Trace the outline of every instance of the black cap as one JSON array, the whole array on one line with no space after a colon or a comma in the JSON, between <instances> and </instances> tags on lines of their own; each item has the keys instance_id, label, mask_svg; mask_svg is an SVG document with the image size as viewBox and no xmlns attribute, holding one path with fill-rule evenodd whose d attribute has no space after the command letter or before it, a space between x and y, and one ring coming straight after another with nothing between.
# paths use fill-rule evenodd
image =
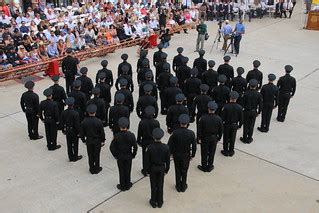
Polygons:
<instances>
[{"instance_id":1,"label":"black cap","mask_svg":"<svg viewBox=\"0 0 319 213\"><path fill-rule=\"evenodd\" d=\"M253 66L257 68L258 67L259 67L261 63L260 62L259 60L254 60L253 62Z\"/></svg>"},{"instance_id":2,"label":"black cap","mask_svg":"<svg viewBox=\"0 0 319 213\"><path fill-rule=\"evenodd\" d=\"M244 68L242 67L238 67L237 69L237 73L238 75L242 75L244 72Z\"/></svg>"},{"instance_id":3,"label":"black cap","mask_svg":"<svg viewBox=\"0 0 319 213\"><path fill-rule=\"evenodd\" d=\"M155 108L152 106L147 106L144 111L145 111L146 116L151 116L155 114Z\"/></svg>"},{"instance_id":4,"label":"black cap","mask_svg":"<svg viewBox=\"0 0 319 213\"><path fill-rule=\"evenodd\" d=\"M53 90L50 88L46 89L45 89L43 93L44 96L48 97L52 95L53 94Z\"/></svg>"},{"instance_id":5,"label":"black cap","mask_svg":"<svg viewBox=\"0 0 319 213\"><path fill-rule=\"evenodd\" d=\"M88 113L95 113L97 110L97 106L95 104L92 104L88 105L86 109Z\"/></svg>"},{"instance_id":6,"label":"black cap","mask_svg":"<svg viewBox=\"0 0 319 213\"><path fill-rule=\"evenodd\" d=\"M153 76L153 75L152 71L147 71L145 74L145 78L152 78Z\"/></svg>"},{"instance_id":7,"label":"black cap","mask_svg":"<svg viewBox=\"0 0 319 213\"><path fill-rule=\"evenodd\" d=\"M150 84L146 84L145 86L144 84L143 90L144 88L144 92L151 92L153 90L153 86Z\"/></svg>"},{"instance_id":8,"label":"black cap","mask_svg":"<svg viewBox=\"0 0 319 213\"><path fill-rule=\"evenodd\" d=\"M170 68L170 67L169 63L165 63L164 65L163 63L163 70L169 70Z\"/></svg>"},{"instance_id":9,"label":"black cap","mask_svg":"<svg viewBox=\"0 0 319 213\"><path fill-rule=\"evenodd\" d=\"M108 61L106 60L102 60L101 62L101 66L104 67L106 67L108 65Z\"/></svg>"},{"instance_id":10,"label":"black cap","mask_svg":"<svg viewBox=\"0 0 319 213\"><path fill-rule=\"evenodd\" d=\"M35 86L33 85L35 85L33 81L27 81L24 86L26 87L24 88L31 89Z\"/></svg>"},{"instance_id":11,"label":"black cap","mask_svg":"<svg viewBox=\"0 0 319 213\"><path fill-rule=\"evenodd\" d=\"M123 79L120 79L119 83L121 87L124 86L125 86L129 83L128 82L126 79L122 78Z\"/></svg>"},{"instance_id":12,"label":"black cap","mask_svg":"<svg viewBox=\"0 0 319 213\"><path fill-rule=\"evenodd\" d=\"M121 57L122 60L127 60L128 59L128 55L126 54L122 54Z\"/></svg>"},{"instance_id":13,"label":"black cap","mask_svg":"<svg viewBox=\"0 0 319 213\"><path fill-rule=\"evenodd\" d=\"M210 67L214 67L215 65L215 61L213 60L209 60L208 63L209 68Z\"/></svg>"},{"instance_id":14,"label":"black cap","mask_svg":"<svg viewBox=\"0 0 319 213\"><path fill-rule=\"evenodd\" d=\"M189 58L187 57L183 57L182 59L182 63L186 64L187 62L188 64Z\"/></svg>"},{"instance_id":15,"label":"black cap","mask_svg":"<svg viewBox=\"0 0 319 213\"><path fill-rule=\"evenodd\" d=\"M256 79L252 79L249 81L249 85L252 87L256 87L258 85L258 81Z\"/></svg>"},{"instance_id":16,"label":"black cap","mask_svg":"<svg viewBox=\"0 0 319 213\"><path fill-rule=\"evenodd\" d=\"M73 83L73 87L80 87L82 83L80 80L75 80Z\"/></svg>"},{"instance_id":17,"label":"black cap","mask_svg":"<svg viewBox=\"0 0 319 213\"><path fill-rule=\"evenodd\" d=\"M171 78L170 76L169 82L170 80L170 84L174 85L178 83L178 78L174 76L172 76Z\"/></svg>"},{"instance_id":18,"label":"black cap","mask_svg":"<svg viewBox=\"0 0 319 213\"><path fill-rule=\"evenodd\" d=\"M293 69L294 68L290 65L286 65L285 67L285 71L288 73L290 73Z\"/></svg>"},{"instance_id":19,"label":"black cap","mask_svg":"<svg viewBox=\"0 0 319 213\"><path fill-rule=\"evenodd\" d=\"M152 134L153 138L157 140L160 140L164 135L164 131L160 128L155 128L154 130L153 128Z\"/></svg>"},{"instance_id":20,"label":"black cap","mask_svg":"<svg viewBox=\"0 0 319 213\"><path fill-rule=\"evenodd\" d=\"M58 75L54 75L50 78L53 79L51 80L55 82L59 80L60 76Z\"/></svg>"},{"instance_id":21,"label":"black cap","mask_svg":"<svg viewBox=\"0 0 319 213\"><path fill-rule=\"evenodd\" d=\"M125 96L121 93L117 93L115 96L115 101L118 102L123 102L125 100Z\"/></svg>"},{"instance_id":22,"label":"black cap","mask_svg":"<svg viewBox=\"0 0 319 213\"><path fill-rule=\"evenodd\" d=\"M98 87L94 87L92 90L92 94L96 95L99 94L100 94L100 88Z\"/></svg>"},{"instance_id":23,"label":"black cap","mask_svg":"<svg viewBox=\"0 0 319 213\"><path fill-rule=\"evenodd\" d=\"M224 75L222 74L218 76L218 81L221 83L225 83L227 81L227 77Z\"/></svg>"},{"instance_id":24,"label":"black cap","mask_svg":"<svg viewBox=\"0 0 319 213\"><path fill-rule=\"evenodd\" d=\"M268 80L270 81L274 81L276 79L276 75L271 73L271 74L268 75Z\"/></svg>"},{"instance_id":25,"label":"black cap","mask_svg":"<svg viewBox=\"0 0 319 213\"><path fill-rule=\"evenodd\" d=\"M200 50L199 53L200 56L203 56L205 54L205 50Z\"/></svg>"},{"instance_id":26,"label":"black cap","mask_svg":"<svg viewBox=\"0 0 319 213\"><path fill-rule=\"evenodd\" d=\"M146 57L148 52L147 50L143 49L140 51L140 57Z\"/></svg>"},{"instance_id":27,"label":"black cap","mask_svg":"<svg viewBox=\"0 0 319 213\"><path fill-rule=\"evenodd\" d=\"M149 61L146 57L142 62L142 64L144 67L149 66Z\"/></svg>"},{"instance_id":28,"label":"black cap","mask_svg":"<svg viewBox=\"0 0 319 213\"><path fill-rule=\"evenodd\" d=\"M204 92L207 92L209 90L209 86L206 84L201 84L200 86L200 90Z\"/></svg>"},{"instance_id":29,"label":"black cap","mask_svg":"<svg viewBox=\"0 0 319 213\"><path fill-rule=\"evenodd\" d=\"M72 48L67 48L66 51L66 53L70 54L71 52L72 54Z\"/></svg>"},{"instance_id":30,"label":"black cap","mask_svg":"<svg viewBox=\"0 0 319 213\"><path fill-rule=\"evenodd\" d=\"M179 123L182 124L188 124L190 122L190 118L189 115L185 114L181 114L178 118Z\"/></svg>"},{"instance_id":31,"label":"black cap","mask_svg":"<svg viewBox=\"0 0 319 213\"><path fill-rule=\"evenodd\" d=\"M122 65L122 70L124 74L127 74L129 70L129 66L128 65L124 65L123 67Z\"/></svg>"},{"instance_id":32,"label":"black cap","mask_svg":"<svg viewBox=\"0 0 319 213\"><path fill-rule=\"evenodd\" d=\"M227 62L231 60L231 57L228 55L227 55L223 57L224 61Z\"/></svg>"},{"instance_id":33,"label":"black cap","mask_svg":"<svg viewBox=\"0 0 319 213\"><path fill-rule=\"evenodd\" d=\"M185 100L185 97L183 93L179 93L181 94L177 94L175 97L175 99L177 102L181 102Z\"/></svg>"},{"instance_id":34,"label":"black cap","mask_svg":"<svg viewBox=\"0 0 319 213\"><path fill-rule=\"evenodd\" d=\"M178 53L182 53L184 49L182 47L178 47L177 50Z\"/></svg>"},{"instance_id":35,"label":"black cap","mask_svg":"<svg viewBox=\"0 0 319 213\"><path fill-rule=\"evenodd\" d=\"M160 42L157 46L158 49L163 49L163 44L161 43Z\"/></svg>"},{"instance_id":36,"label":"black cap","mask_svg":"<svg viewBox=\"0 0 319 213\"><path fill-rule=\"evenodd\" d=\"M195 67L191 69L190 74L193 76L197 76L198 74L198 69Z\"/></svg>"},{"instance_id":37,"label":"black cap","mask_svg":"<svg viewBox=\"0 0 319 213\"><path fill-rule=\"evenodd\" d=\"M76 100L72 97L68 97L65 101L65 104L68 105L73 105L75 101Z\"/></svg>"},{"instance_id":38,"label":"black cap","mask_svg":"<svg viewBox=\"0 0 319 213\"><path fill-rule=\"evenodd\" d=\"M126 117L122 117L118 120L118 124L120 128L128 128L129 124L129 119Z\"/></svg>"},{"instance_id":39,"label":"black cap","mask_svg":"<svg viewBox=\"0 0 319 213\"><path fill-rule=\"evenodd\" d=\"M216 102L214 101L209 101L207 105L208 108L212 110L217 110L218 106Z\"/></svg>"},{"instance_id":40,"label":"black cap","mask_svg":"<svg viewBox=\"0 0 319 213\"><path fill-rule=\"evenodd\" d=\"M87 67L83 67L80 69L80 73L85 75L86 73L87 75L88 69Z\"/></svg>"},{"instance_id":41,"label":"black cap","mask_svg":"<svg viewBox=\"0 0 319 213\"><path fill-rule=\"evenodd\" d=\"M101 72L98 76L99 79L103 79L107 77L106 76L105 72Z\"/></svg>"},{"instance_id":42,"label":"black cap","mask_svg":"<svg viewBox=\"0 0 319 213\"><path fill-rule=\"evenodd\" d=\"M238 92L234 91L231 91L230 94L230 98L233 99L238 99L239 95Z\"/></svg>"},{"instance_id":43,"label":"black cap","mask_svg":"<svg viewBox=\"0 0 319 213\"><path fill-rule=\"evenodd\" d=\"M165 59L169 56L167 54L163 52L161 55L161 59Z\"/></svg>"}]
</instances>

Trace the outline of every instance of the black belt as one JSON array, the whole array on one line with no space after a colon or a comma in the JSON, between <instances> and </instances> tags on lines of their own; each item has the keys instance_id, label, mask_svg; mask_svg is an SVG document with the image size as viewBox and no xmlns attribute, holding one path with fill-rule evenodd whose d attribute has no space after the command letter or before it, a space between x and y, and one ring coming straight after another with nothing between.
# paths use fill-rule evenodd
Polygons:
<instances>
[{"instance_id":1,"label":"black belt","mask_svg":"<svg viewBox=\"0 0 319 213\"><path fill-rule=\"evenodd\" d=\"M45 119L52 119L54 117L50 116L45 116Z\"/></svg>"}]
</instances>

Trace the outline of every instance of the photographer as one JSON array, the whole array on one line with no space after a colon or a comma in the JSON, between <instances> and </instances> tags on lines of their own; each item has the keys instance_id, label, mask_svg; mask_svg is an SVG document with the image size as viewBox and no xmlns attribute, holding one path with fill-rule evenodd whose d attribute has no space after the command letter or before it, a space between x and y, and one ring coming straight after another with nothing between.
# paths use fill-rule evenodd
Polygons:
<instances>
[{"instance_id":1,"label":"photographer","mask_svg":"<svg viewBox=\"0 0 319 213\"><path fill-rule=\"evenodd\" d=\"M239 53L240 43L242 36L245 32L245 26L243 25L243 21L241 18L240 21L236 24L234 32L234 45L236 57Z\"/></svg>"},{"instance_id":2,"label":"photographer","mask_svg":"<svg viewBox=\"0 0 319 213\"><path fill-rule=\"evenodd\" d=\"M225 24L220 31L223 35L224 42L223 45L222 50L224 50L225 51L227 47L227 43L230 38L231 40L231 37L233 30L231 26L230 25L228 19L227 21L226 19Z\"/></svg>"},{"instance_id":3,"label":"photographer","mask_svg":"<svg viewBox=\"0 0 319 213\"><path fill-rule=\"evenodd\" d=\"M196 44L196 48L195 52L198 52L200 50L203 50L204 47L205 35L207 32L207 26L208 25L204 24L204 19L201 19L201 23L197 26L196 31L197 29L198 35ZM199 49L199 44L201 44L201 48Z\"/></svg>"}]
</instances>

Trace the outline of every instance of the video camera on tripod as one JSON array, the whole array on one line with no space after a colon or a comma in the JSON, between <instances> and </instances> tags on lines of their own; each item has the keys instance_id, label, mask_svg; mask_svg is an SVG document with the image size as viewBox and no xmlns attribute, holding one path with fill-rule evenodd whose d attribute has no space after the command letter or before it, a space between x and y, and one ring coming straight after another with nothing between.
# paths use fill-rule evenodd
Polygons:
<instances>
[{"instance_id":1,"label":"video camera on tripod","mask_svg":"<svg viewBox=\"0 0 319 213\"><path fill-rule=\"evenodd\" d=\"M221 30L223 22L224 21L220 20L219 21L217 25L218 25L218 30L216 35L211 49L210 52L211 53L214 47L214 46L216 43L217 41L216 49L218 49L218 43L220 42L221 36Z\"/></svg>"}]
</instances>

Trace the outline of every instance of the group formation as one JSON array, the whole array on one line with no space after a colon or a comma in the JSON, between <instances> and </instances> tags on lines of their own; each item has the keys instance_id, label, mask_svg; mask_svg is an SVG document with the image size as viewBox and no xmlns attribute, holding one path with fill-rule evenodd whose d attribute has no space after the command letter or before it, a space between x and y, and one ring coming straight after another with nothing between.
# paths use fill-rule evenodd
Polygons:
<instances>
[{"instance_id":1,"label":"group formation","mask_svg":"<svg viewBox=\"0 0 319 213\"><path fill-rule=\"evenodd\" d=\"M261 63L257 60L253 61L253 69L243 78L244 68L238 66L236 78L234 74L234 69L230 64L231 56L225 55L224 62L214 71L215 62L212 60L206 61L204 49L199 51L199 57L194 60L192 66L188 66L189 58L183 55L183 48L179 47L171 65L167 61L168 56L162 49L161 43L153 56L152 65L156 68L154 73L146 50L142 50L137 65L138 99L135 107L132 92L134 91L133 70L126 53L121 56L123 62L118 65L116 82L113 78L113 72L107 68L108 60L101 61L102 69L97 72L94 86L93 81L87 75L88 70L85 66L80 69L81 76L76 78L77 72L77 60L70 54L63 59L62 68L66 81L66 91L59 83L59 76L52 76L54 84L42 93L48 98L40 102L37 94L33 90L35 84L31 81L26 82L25 87L29 90L21 96L21 107L27 118L29 136L31 140L42 139L38 132L38 123L39 117L44 123L48 150L55 150L61 147L57 143L57 135L59 128L66 136L68 155L70 161L76 161L82 158L78 153L79 138L86 144L89 164L89 170L93 175L98 173L103 169L100 165L100 150L105 144L106 138L104 127L109 127L113 133L113 137L109 147L112 154L117 161L119 172L119 183L116 187L123 191L128 190L132 187L131 178L132 159L137 155L138 145L142 147L142 175L150 175L151 191L150 205L155 208L163 206L163 189L164 177L170 168L170 156L173 156L176 178L176 191L185 192L187 188L187 174L191 158L195 157L197 144L201 146L201 162L198 169L204 172L211 172L214 168L214 159L217 143L223 138L223 148L221 152L224 156L231 157L235 154L234 148L237 130L243 126L243 134L240 140L245 143L252 143L256 117L261 113L261 124L257 130L268 133L273 109L278 107L277 121L284 122L290 98L294 96L296 89L296 80L290 74L293 69L290 65L284 66L285 74L275 83L276 77L273 73L268 75L268 82L263 85L263 73L259 69ZM140 119L137 135L130 131L130 115L135 110ZM167 131L170 136L166 144L162 139L165 133L157 118L159 114L166 115L166 121ZM196 122L196 133L188 128L192 122ZM111 89L114 85L115 89L114 104L112 104ZM63 109L66 104L68 109Z\"/></svg>"}]
</instances>

